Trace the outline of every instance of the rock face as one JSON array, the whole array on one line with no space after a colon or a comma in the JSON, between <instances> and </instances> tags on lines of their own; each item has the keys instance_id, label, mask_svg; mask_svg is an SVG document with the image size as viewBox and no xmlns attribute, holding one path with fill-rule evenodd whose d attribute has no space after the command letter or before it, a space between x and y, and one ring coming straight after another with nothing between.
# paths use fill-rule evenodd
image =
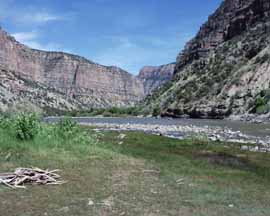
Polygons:
<instances>
[{"instance_id":1,"label":"rock face","mask_svg":"<svg viewBox=\"0 0 270 216\"><path fill-rule=\"evenodd\" d=\"M79 56L58 52L48 52L31 49L19 43L12 37L0 28L0 65L3 70L0 70L0 76L4 73L10 73L15 74L17 78L27 80L49 89L56 94L61 94L68 103L73 105L68 108L87 109L93 107L99 107L122 106L132 105L141 100L144 95L143 86L140 80L121 69L116 67L108 67L97 64ZM40 105L38 99L37 102L33 101L38 107L50 106L45 102ZM55 107L61 109L66 109L66 107Z\"/></svg>"},{"instance_id":2,"label":"rock face","mask_svg":"<svg viewBox=\"0 0 270 216\"><path fill-rule=\"evenodd\" d=\"M217 10L201 28L195 38L191 40L177 58L175 73L172 84L162 89L145 102L149 109L160 106L164 114L179 116L186 114L192 117L222 118L232 114L237 115L252 113L262 114L270 111L270 35L270 0L225 0Z\"/></svg>"},{"instance_id":3,"label":"rock face","mask_svg":"<svg viewBox=\"0 0 270 216\"><path fill-rule=\"evenodd\" d=\"M270 2L266 0L225 0L212 16L210 16L208 21L200 29L200 30L194 39L191 40L185 47L184 51L178 56L177 61L177 69L180 70L182 66L184 66L192 61L208 55L209 51L213 50L219 45L225 41L229 40L236 36L240 35L247 30L253 27L256 22L260 22L264 19L269 18L269 6Z\"/></svg>"},{"instance_id":4,"label":"rock face","mask_svg":"<svg viewBox=\"0 0 270 216\"><path fill-rule=\"evenodd\" d=\"M29 111L44 112L48 114L54 114L60 111L77 110L83 107L81 102L75 99L71 100L64 94L58 91L43 84L31 81L23 78L16 73L6 69L0 68L0 111L4 112L21 111Z\"/></svg>"},{"instance_id":5,"label":"rock face","mask_svg":"<svg viewBox=\"0 0 270 216\"><path fill-rule=\"evenodd\" d=\"M174 72L175 67L175 63L173 63L169 64L160 66L146 66L142 68L138 76L139 79L143 82L144 86L144 92L146 96L151 94L153 91L159 87L172 79Z\"/></svg>"}]
</instances>

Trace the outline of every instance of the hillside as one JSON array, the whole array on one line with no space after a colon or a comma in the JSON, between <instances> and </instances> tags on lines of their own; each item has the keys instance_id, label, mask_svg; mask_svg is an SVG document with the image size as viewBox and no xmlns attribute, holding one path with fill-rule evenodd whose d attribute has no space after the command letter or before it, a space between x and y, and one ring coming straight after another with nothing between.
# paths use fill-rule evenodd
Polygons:
<instances>
[{"instance_id":1,"label":"hillside","mask_svg":"<svg viewBox=\"0 0 270 216\"><path fill-rule=\"evenodd\" d=\"M186 45L184 49L177 58L175 74L173 80L170 85L163 86L160 90L147 99L145 103L147 108L151 110L157 107L161 107L161 111L165 114L180 116L184 114L194 117L222 118L231 115L238 115L250 113L264 114L270 112L270 48L269 44L270 36L270 2L267 0L225 0L216 11L200 29L197 35Z\"/></svg>"}]
</instances>

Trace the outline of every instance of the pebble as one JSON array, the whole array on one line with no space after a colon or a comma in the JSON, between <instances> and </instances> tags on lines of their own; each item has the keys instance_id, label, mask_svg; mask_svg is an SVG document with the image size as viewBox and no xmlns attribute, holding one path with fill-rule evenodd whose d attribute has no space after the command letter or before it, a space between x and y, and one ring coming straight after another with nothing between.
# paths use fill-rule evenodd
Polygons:
<instances>
[{"instance_id":1,"label":"pebble","mask_svg":"<svg viewBox=\"0 0 270 216\"><path fill-rule=\"evenodd\" d=\"M88 206L93 206L94 205L94 201L93 203L92 199L89 198L88 201Z\"/></svg>"},{"instance_id":2,"label":"pebble","mask_svg":"<svg viewBox=\"0 0 270 216\"><path fill-rule=\"evenodd\" d=\"M153 189L151 189L151 193L153 194L157 194L158 192Z\"/></svg>"},{"instance_id":3,"label":"pebble","mask_svg":"<svg viewBox=\"0 0 270 216\"><path fill-rule=\"evenodd\" d=\"M65 212L65 213L69 212L70 208L69 210L69 207L64 207L58 210L61 212Z\"/></svg>"},{"instance_id":4,"label":"pebble","mask_svg":"<svg viewBox=\"0 0 270 216\"><path fill-rule=\"evenodd\" d=\"M120 139L123 139L127 136L125 134L121 134L117 137Z\"/></svg>"}]
</instances>

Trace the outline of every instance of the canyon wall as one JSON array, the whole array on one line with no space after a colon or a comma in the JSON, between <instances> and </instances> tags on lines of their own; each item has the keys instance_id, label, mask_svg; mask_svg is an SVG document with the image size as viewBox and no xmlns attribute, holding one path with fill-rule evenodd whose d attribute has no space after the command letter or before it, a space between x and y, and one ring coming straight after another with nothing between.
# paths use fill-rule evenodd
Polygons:
<instances>
[{"instance_id":1,"label":"canyon wall","mask_svg":"<svg viewBox=\"0 0 270 216\"><path fill-rule=\"evenodd\" d=\"M172 79L174 72L175 67L175 63L173 63L169 64L160 66L146 66L142 68L138 76L139 79L143 82L144 86L144 92L146 96L149 95L155 90L159 87Z\"/></svg>"},{"instance_id":2,"label":"canyon wall","mask_svg":"<svg viewBox=\"0 0 270 216\"><path fill-rule=\"evenodd\" d=\"M265 114L270 112L270 4L270 0L225 0L216 11L200 29L197 35L186 45L184 49L177 58L175 73L171 84L163 88L145 101L144 107L149 110L159 107L164 115L177 116L188 115L192 117L223 118L232 115L255 114Z\"/></svg>"},{"instance_id":3,"label":"canyon wall","mask_svg":"<svg viewBox=\"0 0 270 216\"><path fill-rule=\"evenodd\" d=\"M76 100L75 104L80 104L80 109L87 109L93 107L128 106L133 105L142 99L144 95L143 85L140 80L123 70L117 67L109 67L100 65L86 59L78 56L60 52L48 52L32 49L18 42L1 28L0 33L0 66L7 71L14 73L21 78L43 85L60 93L65 95L66 99L72 102Z\"/></svg>"}]
</instances>

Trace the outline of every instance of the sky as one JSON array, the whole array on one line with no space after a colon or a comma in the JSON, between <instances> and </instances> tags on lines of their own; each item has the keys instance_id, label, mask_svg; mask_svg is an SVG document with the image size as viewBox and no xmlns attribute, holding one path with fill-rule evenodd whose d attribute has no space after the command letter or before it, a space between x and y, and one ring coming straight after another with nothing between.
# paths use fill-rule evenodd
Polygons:
<instances>
[{"instance_id":1,"label":"sky","mask_svg":"<svg viewBox=\"0 0 270 216\"><path fill-rule=\"evenodd\" d=\"M215 10L223 0L0 0L0 26L11 34L19 41L27 45L32 48L50 51L61 51L80 55L103 65L113 66L117 66L122 68L133 74L137 74L142 67L148 65L156 66L169 63L174 62L178 54L183 48L186 42L195 36L200 27Z\"/></svg>"}]
</instances>

